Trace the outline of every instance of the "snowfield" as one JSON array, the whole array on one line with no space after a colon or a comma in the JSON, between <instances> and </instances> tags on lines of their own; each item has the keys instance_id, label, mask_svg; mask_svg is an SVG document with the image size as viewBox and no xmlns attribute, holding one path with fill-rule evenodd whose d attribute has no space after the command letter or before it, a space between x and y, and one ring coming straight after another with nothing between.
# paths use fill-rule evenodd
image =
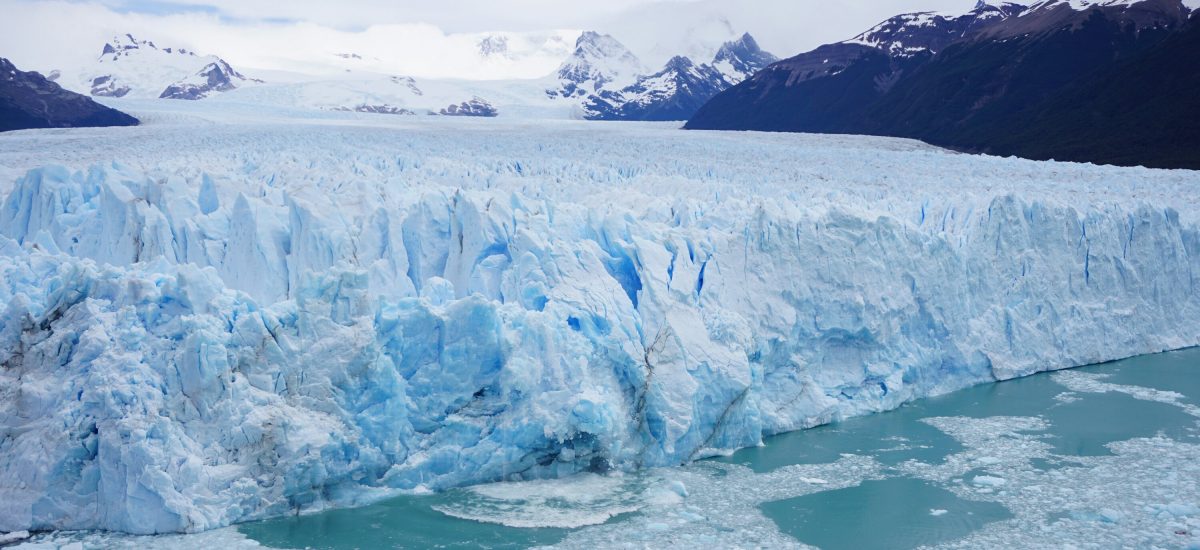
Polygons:
<instances>
[{"instance_id":1,"label":"snowfield","mask_svg":"<svg viewBox=\"0 0 1200 550\"><path fill-rule=\"evenodd\" d=\"M111 101L148 122L142 127L17 132L0 135L0 308L0 530L103 529L135 533L194 532L273 515L367 502L395 492L437 490L474 483L675 464L759 443L763 436L896 407L909 400L1000 379L1200 344L1200 173L1100 167L959 155L907 140L807 135L683 132L673 124L549 122L324 113L310 118L229 103Z\"/></svg>"}]
</instances>

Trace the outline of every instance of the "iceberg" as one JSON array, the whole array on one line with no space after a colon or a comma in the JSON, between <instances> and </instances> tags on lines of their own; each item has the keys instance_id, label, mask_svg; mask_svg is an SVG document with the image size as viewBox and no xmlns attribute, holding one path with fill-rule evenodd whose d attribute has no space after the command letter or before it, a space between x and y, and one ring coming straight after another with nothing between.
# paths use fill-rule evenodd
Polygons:
<instances>
[{"instance_id":1,"label":"iceberg","mask_svg":"<svg viewBox=\"0 0 1200 550\"><path fill-rule=\"evenodd\" d=\"M301 124L222 126L201 137L185 124L162 123L71 156L78 142L30 134L14 138L0 162L7 172L22 170L0 207L0 491L0 531L98 529L140 534L202 531L257 518L364 503L388 494L677 464L760 443L764 436L894 408L910 400L996 380L1200 344L1200 233L1195 226L1197 173L1123 169L957 155L902 140L814 136L720 135L643 124L583 131L573 122L536 127L496 121L455 121L380 127L357 123L319 131Z\"/></svg>"}]
</instances>

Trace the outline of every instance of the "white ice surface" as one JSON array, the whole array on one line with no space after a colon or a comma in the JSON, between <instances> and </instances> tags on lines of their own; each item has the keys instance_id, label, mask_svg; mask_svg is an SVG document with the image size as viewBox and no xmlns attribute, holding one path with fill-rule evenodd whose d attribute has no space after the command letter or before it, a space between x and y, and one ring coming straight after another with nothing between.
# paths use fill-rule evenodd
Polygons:
<instances>
[{"instance_id":1,"label":"white ice surface","mask_svg":"<svg viewBox=\"0 0 1200 550\"><path fill-rule=\"evenodd\" d=\"M985 382L1200 343L1196 172L1123 169L958 155L910 141L876 138L678 131L673 125L461 120L329 113L301 120L239 103L114 101L147 121L145 127L17 132L0 135L0 236L0 431L0 530L97 528L142 533L206 530L253 518L367 501L395 491L439 489L485 481L541 479L595 469L669 465L758 443L762 436L898 406L911 399Z\"/></svg>"}]
</instances>

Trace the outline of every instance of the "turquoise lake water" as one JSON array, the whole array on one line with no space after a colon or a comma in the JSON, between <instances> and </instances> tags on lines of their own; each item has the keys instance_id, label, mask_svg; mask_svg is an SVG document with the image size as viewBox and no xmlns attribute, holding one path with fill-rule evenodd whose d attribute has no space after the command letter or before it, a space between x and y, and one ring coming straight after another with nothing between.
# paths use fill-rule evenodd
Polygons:
<instances>
[{"instance_id":1,"label":"turquoise lake water","mask_svg":"<svg viewBox=\"0 0 1200 550\"><path fill-rule=\"evenodd\" d=\"M1021 536L1053 546L1056 536L1073 537L1075 543L1122 544L1200 545L1200 479L1181 469L1200 448L1197 432L1200 397L1200 350L1185 350L987 385L913 403L898 410L771 438L764 446L688 466L620 476L583 476L565 480L497 484L433 495L396 498L367 507L246 524L236 528L242 536L272 548L522 548L552 544L572 547L738 545L767 547L810 545L826 548L907 548L943 544L974 547ZM1122 483L1103 483L1107 475Z\"/></svg>"}]
</instances>

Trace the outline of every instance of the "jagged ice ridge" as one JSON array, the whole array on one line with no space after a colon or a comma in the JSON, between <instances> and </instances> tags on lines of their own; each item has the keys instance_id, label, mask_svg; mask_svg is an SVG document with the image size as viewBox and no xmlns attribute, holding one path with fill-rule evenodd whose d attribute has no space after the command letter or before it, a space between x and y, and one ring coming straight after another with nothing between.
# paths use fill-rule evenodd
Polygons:
<instances>
[{"instance_id":1,"label":"jagged ice ridge","mask_svg":"<svg viewBox=\"0 0 1200 550\"><path fill-rule=\"evenodd\" d=\"M471 483L674 464L761 442L763 436L899 406L906 401L980 383L1200 343L1196 172L1111 168L958 155L900 139L799 135L680 133L671 125L596 126L457 120L395 122L348 115L319 123L213 124L198 133L188 116L154 118L139 128L5 136L0 174L18 174L0 211L0 493L0 529L105 529L137 533L196 531L273 515L365 502L399 490L437 490Z\"/></svg>"}]
</instances>

